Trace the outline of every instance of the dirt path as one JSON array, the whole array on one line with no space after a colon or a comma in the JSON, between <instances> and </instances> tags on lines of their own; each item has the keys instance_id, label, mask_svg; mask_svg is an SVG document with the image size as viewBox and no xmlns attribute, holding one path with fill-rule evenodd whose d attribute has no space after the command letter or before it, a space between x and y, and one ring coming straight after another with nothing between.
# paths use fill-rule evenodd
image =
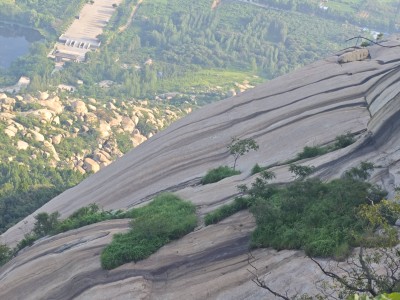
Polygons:
<instances>
[{"instance_id":1,"label":"dirt path","mask_svg":"<svg viewBox=\"0 0 400 300\"><path fill-rule=\"evenodd\" d=\"M144 0L139 0L137 4L134 8L129 17L127 23L123 26L119 27L119 29L118 29L120 33L124 32L131 24L138 9L143 1Z\"/></svg>"}]
</instances>

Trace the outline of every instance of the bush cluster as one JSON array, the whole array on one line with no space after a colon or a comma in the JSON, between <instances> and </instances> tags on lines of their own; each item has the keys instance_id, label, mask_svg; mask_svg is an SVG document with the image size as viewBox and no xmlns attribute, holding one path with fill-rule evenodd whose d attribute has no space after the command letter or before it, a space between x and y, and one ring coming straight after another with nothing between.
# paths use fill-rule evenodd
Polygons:
<instances>
[{"instance_id":1,"label":"bush cluster","mask_svg":"<svg viewBox=\"0 0 400 300\"><path fill-rule=\"evenodd\" d=\"M53 235L82 227L88 225L111 219L126 218L126 213L121 211L114 212L101 210L97 204L91 204L76 211L67 218L63 220L59 220L59 213L55 212L50 214L43 212L35 216L36 221L32 232L24 236L24 239L19 242L14 252L16 252L28 246L30 246L38 239L47 235Z\"/></svg>"},{"instance_id":2,"label":"bush cluster","mask_svg":"<svg viewBox=\"0 0 400 300\"><path fill-rule=\"evenodd\" d=\"M127 215L133 218L131 230L127 233L114 235L113 241L105 248L101 254L101 264L104 269L112 269L129 262L135 262L148 257L164 245L171 241L179 238L194 230L197 224L197 220L194 205L181 199L173 194L166 193L158 196L148 205L131 211Z\"/></svg>"},{"instance_id":3,"label":"bush cluster","mask_svg":"<svg viewBox=\"0 0 400 300\"><path fill-rule=\"evenodd\" d=\"M355 139L353 135L349 132L348 133L341 135L337 136L335 139L334 143L332 145L322 146L308 146L304 147L302 152L298 153L295 159L290 160L289 163L308 158L311 158L325 154L348 146L355 142Z\"/></svg>"},{"instance_id":4,"label":"bush cluster","mask_svg":"<svg viewBox=\"0 0 400 300\"><path fill-rule=\"evenodd\" d=\"M225 178L236 175L240 174L240 171L232 169L231 167L227 166L220 166L220 167L213 169L209 170L205 176L201 179L201 184L203 184L203 185L217 182Z\"/></svg>"},{"instance_id":5,"label":"bush cluster","mask_svg":"<svg viewBox=\"0 0 400 300\"><path fill-rule=\"evenodd\" d=\"M327 183L317 179L305 179L306 176L300 176L298 180L284 186L280 186L268 183L275 175L271 172L263 170L250 187L243 185L237 187L244 196L236 198L234 202L223 206L205 216L205 225L214 224L243 209L250 208L256 219L257 227L252 236L251 241L251 247L272 247L279 250L284 249L303 249L309 256L343 258L347 257L353 247L362 244L381 243L382 241L371 236L369 222L358 213L366 206L370 206L371 201L377 205L385 195L385 192L365 181L374 165L364 162L359 167L350 169L340 178ZM400 216L386 211L384 215L388 222L392 223Z\"/></svg>"},{"instance_id":6,"label":"bush cluster","mask_svg":"<svg viewBox=\"0 0 400 300\"><path fill-rule=\"evenodd\" d=\"M351 247L356 246L366 229L366 220L357 217L357 213L361 205L369 205L371 200L378 203L386 193L366 182L349 177L345 177L326 183L316 179L310 179L303 181L296 181L283 188L276 189L274 194L269 197L258 197L251 209L256 219L257 227L252 236L251 245L255 247L272 247L279 250L284 249L304 249L307 255L321 257L331 257L342 258L347 256Z\"/></svg>"},{"instance_id":7,"label":"bush cluster","mask_svg":"<svg viewBox=\"0 0 400 300\"><path fill-rule=\"evenodd\" d=\"M207 214L204 219L206 227L207 226L213 224L215 224L228 217L242 210L247 209L250 205L249 199L244 197L237 197L231 204L227 204L222 206L214 211Z\"/></svg>"}]
</instances>

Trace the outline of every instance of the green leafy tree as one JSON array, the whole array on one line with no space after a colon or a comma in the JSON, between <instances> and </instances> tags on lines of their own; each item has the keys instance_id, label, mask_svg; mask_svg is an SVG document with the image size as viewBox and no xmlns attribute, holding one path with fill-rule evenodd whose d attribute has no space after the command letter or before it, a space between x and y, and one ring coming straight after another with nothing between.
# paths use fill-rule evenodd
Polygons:
<instances>
[{"instance_id":1,"label":"green leafy tree","mask_svg":"<svg viewBox=\"0 0 400 300\"><path fill-rule=\"evenodd\" d=\"M59 221L58 220L59 216L60 216L58 212L51 213L50 216L47 212L42 212L35 216L36 221L34 227L34 232L39 236L44 236L53 232L55 229Z\"/></svg>"},{"instance_id":2,"label":"green leafy tree","mask_svg":"<svg viewBox=\"0 0 400 300\"><path fill-rule=\"evenodd\" d=\"M4 244L0 244L0 266L4 265L12 256L12 252L10 248L6 245Z\"/></svg>"},{"instance_id":3,"label":"green leafy tree","mask_svg":"<svg viewBox=\"0 0 400 300\"><path fill-rule=\"evenodd\" d=\"M314 166L304 166L292 164L289 167L289 171L295 175L297 179L302 180L314 172L315 168Z\"/></svg>"},{"instance_id":4,"label":"green leafy tree","mask_svg":"<svg viewBox=\"0 0 400 300\"><path fill-rule=\"evenodd\" d=\"M252 150L257 150L260 148L259 147L255 140L250 138L245 139L241 139L234 137L233 137L230 145L226 146L228 147L230 153L234 158L233 170L235 170L237 161L240 157Z\"/></svg>"}]
</instances>

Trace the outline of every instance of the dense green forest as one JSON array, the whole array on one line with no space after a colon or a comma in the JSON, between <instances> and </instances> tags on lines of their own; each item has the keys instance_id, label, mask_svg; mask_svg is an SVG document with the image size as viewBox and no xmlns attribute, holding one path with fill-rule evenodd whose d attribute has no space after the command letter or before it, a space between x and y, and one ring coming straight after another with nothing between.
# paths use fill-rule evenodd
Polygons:
<instances>
[{"instance_id":1,"label":"dense green forest","mask_svg":"<svg viewBox=\"0 0 400 300\"><path fill-rule=\"evenodd\" d=\"M84 0L58 0L56 1L52 0L48 1L36 0L0 0L0 20L14 22L41 30L44 33L55 35L61 33L71 21L86 1Z\"/></svg>"},{"instance_id":2,"label":"dense green forest","mask_svg":"<svg viewBox=\"0 0 400 300\"><path fill-rule=\"evenodd\" d=\"M356 34L357 30L353 26L341 27L336 23L316 17L311 19L306 15L302 14L265 9L237 2L225 2L217 10L211 10L209 1L196 1L189 4L182 0L174 1L152 1L143 3L132 26L120 34L112 30L115 26L111 25L102 37L106 44L99 53L90 53L88 64L68 64L62 72L54 76L53 80L74 85L78 79L83 80L84 84L79 91L88 96L137 97L151 97L158 93L169 92L208 92L213 100L211 86L232 87L232 74L240 74L236 80L247 80L255 83L281 75L344 47L343 40ZM94 84L103 80L110 80L116 83L107 92ZM219 91L213 91L216 97ZM113 22L119 22L116 17Z\"/></svg>"},{"instance_id":3,"label":"dense green forest","mask_svg":"<svg viewBox=\"0 0 400 300\"><path fill-rule=\"evenodd\" d=\"M399 13L400 6L398 1L352 0L336 0L324 1L304 0L300 1L292 0L253 0L253 2L272 7L287 10L296 11L309 14L313 14L340 22L349 22L364 27L368 27L385 32L390 32L398 29Z\"/></svg>"},{"instance_id":4,"label":"dense green forest","mask_svg":"<svg viewBox=\"0 0 400 300\"><path fill-rule=\"evenodd\" d=\"M34 91L54 88L60 83L77 86L79 95L101 98L147 98L152 99L157 95L172 92L180 93L172 101L178 105L186 101L193 101L197 104L218 100L229 95L228 90L242 90L238 85L246 82L251 86L283 74L330 54L349 45L343 42L348 38L358 34L360 29L348 23L339 23L324 15L302 9L310 1L269 1L270 9L239 1L224 1L215 9L211 9L211 1L205 0L188 2L183 0L166 1L160 0L143 2L132 23L122 32L121 27L126 24L137 0L125 0L118 8L103 34L99 37L103 44L99 52L90 52L87 56L87 62L82 64L67 63L60 72L55 72L53 63L46 57L55 40L49 39L33 46L30 55L15 62L9 70L0 70L0 85L10 83L22 75L28 75L32 80L30 91ZM60 34L60 29L65 28L76 13L73 9L81 5L83 1L59 2L55 8L49 3L44 10L42 2L32 1L18 1L12 4L3 0L1 5L8 5L25 12L33 10L44 14L53 20L44 24L39 22L29 23L26 16L23 23L42 29L49 27ZM100 87L99 82L106 80L111 81L110 88ZM9 17L18 22L20 15L11 13ZM319 6L313 2L313 9L319 10ZM60 9L69 13L59 15ZM77 85L78 80L84 81L82 85ZM341 17L346 18L344 12Z\"/></svg>"},{"instance_id":5,"label":"dense green forest","mask_svg":"<svg viewBox=\"0 0 400 300\"><path fill-rule=\"evenodd\" d=\"M33 160L28 165L15 162L5 162L0 163L0 233L4 232L8 228L43 205L66 189L71 187L83 180L84 176L77 172L70 170L66 170L47 167L45 163L38 160Z\"/></svg>"}]
</instances>

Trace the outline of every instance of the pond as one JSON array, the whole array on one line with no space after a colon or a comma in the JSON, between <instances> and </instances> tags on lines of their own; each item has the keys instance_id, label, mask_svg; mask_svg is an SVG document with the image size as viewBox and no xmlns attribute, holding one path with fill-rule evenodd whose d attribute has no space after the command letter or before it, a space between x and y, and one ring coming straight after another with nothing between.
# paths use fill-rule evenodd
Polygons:
<instances>
[{"instance_id":1,"label":"pond","mask_svg":"<svg viewBox=\"0 0 400 300\"><path fill-rule=\"evenodd\" d=\"M39 32L35 30L23 27L13 24L0 23L0 67L4 68L8 68L14 60L15 60L19 57L24 55L28 53L30 44L43 38Z\"/></svg>"}]
</instances>

